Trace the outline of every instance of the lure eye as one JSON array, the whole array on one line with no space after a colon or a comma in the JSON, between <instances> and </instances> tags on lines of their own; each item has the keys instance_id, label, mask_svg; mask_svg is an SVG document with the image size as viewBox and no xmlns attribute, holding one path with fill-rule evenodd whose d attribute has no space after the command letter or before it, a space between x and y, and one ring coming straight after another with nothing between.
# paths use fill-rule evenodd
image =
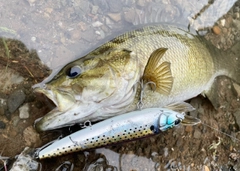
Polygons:
<instances>
[{"instance_id":1,"label":"lure eye","mask_svg":"<svg viewBox=\"0 0 240 171\"><path fill-rule=\"evenodd\" d=\"M175 120L174 124L176 125L180 124L181 120L180 119L176 119L178 120Z\"/></svg>"},{"instance_id":2,"label":"lure eye","mask_svg":"<svg viewBox=\"0 0 240 171\"><path fill-rule=\"evenodd\" d=\"M74 78L81 74L81 68L78 66L72 66L74 67L69 67L71 68L67 69L66 74L69 78Z\"/></svg>"}]
</instances>

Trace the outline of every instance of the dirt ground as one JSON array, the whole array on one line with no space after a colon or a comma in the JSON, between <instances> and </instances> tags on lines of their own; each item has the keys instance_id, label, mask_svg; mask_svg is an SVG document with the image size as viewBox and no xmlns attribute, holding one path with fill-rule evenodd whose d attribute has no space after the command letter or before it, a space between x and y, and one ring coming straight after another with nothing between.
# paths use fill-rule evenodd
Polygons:
<instances>
[{"instance_id":1,"label":"dirt ground","mask_svg":"<svg viewBox=\"0 0 240 171\"><path fill-rule=\"evenodd\" d=\"M49 171L54 170L65 161L71 161L74 165L74 171L81 170L91 171L96 170L102 170L106 171L115 170L129 171L156 170L164 170L219 171L240 171L240 87L236 84L226 77L219 77L213 85L215 94L214 107L208 99L200 95L188 101L197 109L189 114L202 120L202 124L187 127L183 126L178 127L153 137L112 146L75 153L55 158L39 161L42 165L44 171ZM36 51L27 49L24 44L17 40L9 39L0 39L0 85L1 89L0 94L0 156L6 156L13 157L20 153L27 146L33 148L39 147L55 139L67 130L58 130L39 134L34 130L33 125L35 120L50 111L54 106L50 100L43 96L34 93L31 86L41 81L52 72L40 62ZM224 25L217 23L214 30L211 29L205 37L217 47L223 50L231 50L231 53L240 54L240 44L239 40L240 19L234 19L235 12L234 12L223 17L225 24ZM0 170L4 170L2 161L0 163Z\"/></svg>"}]
</instances>

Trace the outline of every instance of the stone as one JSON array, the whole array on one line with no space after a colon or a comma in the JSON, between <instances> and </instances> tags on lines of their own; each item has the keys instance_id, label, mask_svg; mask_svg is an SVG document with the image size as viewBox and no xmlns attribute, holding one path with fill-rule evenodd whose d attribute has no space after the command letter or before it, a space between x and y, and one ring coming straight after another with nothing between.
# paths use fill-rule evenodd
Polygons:
<instances>
[{"instance_id":1,"label":"stone","mask_svg":"<svg viewBox=\"0 0 240 171\"><path fill-rule=\"evenodd\" d=\"M99 27L103 25L103 23L99 21L96 21L92 23L92 26L95 27Z\"/></svg>"},{"instance_id":2,"label":"stone","mask_svg":"<svg viewBox=\"0 0 240 171\"><path fill-rule=\"evenodd\" d=\"M130 9L129 11L124 12L124 17L125 21L130 22L128 23L133 23L135 19L136 12L134 10Z\"/></svg>"},{"instance_id":3,"label":"stone","mask_svg":"<svg viewBox=\"0 0 240 171\"><path fill-rule=\"evenodd\" d=\"M186 132L191 133L193 130L192 126L186 126L185 130Z\"/></svg>"},{"instance_id":4,"label":"stone","mask_svg":"<svg viewBox=\"0 0 240 171\"><path fill-rule=\"evenodd\" d=\"M95 15L96 14L97 14L99 7L97 6L92 6L92 8L91 13Z\"/></svg>"},{"instance_id":5,"label":"stone","mask_svg":"<svg viewBox=\"0 0 240 171\"><path fill-rule=\"evenodd\" d=\"M197 139L201 138L201 133L197 128L194 132L193 137Z\"/></svg>"},{"instance_id":6,"label":"stone","mask_svg":"<svg viewBox=\"0 0 240 171\"><path fill-rule=\"evenodd\" d=\"M29 104L27 103L25 104L21 107L19 109L19 118L21 119L25 119L29 118Z\"/></svg>"},{"instance_id":7,"label":"stone","mask_svg":"<svg viewBox=\"0 0 240 171\"><path fill-rule=\"evenodd\" d=\"M40 136L39 135L36 131L32 126L30 126L26 128L23 132L24 142L25 140L25 146L33 147L37 147L40 146L41 142Z\"/></svg>"},{"instance_id":8,"label":"stone","mask_svg":"<svg viewBox=\"0 0 240 171\"><path fill-rule=\"evenodd\" d=\"M119 13L108 13L108 15L113 21L117 22L121 20L121 14Z\"/></svg>"},{"instance_id":9,"label":"stone","mask_svg":"<svg viewBox=\"0 0 240 171\"><path fill-rule=\"evenodd\" d=\"M95 37L95 31L91 28L87 29L84 33L83 31L82 37L83 39L90 43L91 43L95 42L96 38Z\"/></svg>"},{"instance_id":10,"label":"stone","mask_svg":"<svg viewBox=\"0 0 240 171\"><path fill-rule=\"evenodd\" d=\"M221 33L221 30L219 26L214 26L212 29L215 34L218 35Z\"/></svg>"},{"instance_id":11,"label":"stone","mask_svg":"<svg viewBox=\"0 0 240 171\"><path fill-rule=\"evenodd\" d=\"M8 99L7 100L7 104L9 112L12 113L17 110L18 107L23 104L24 101L26 97L25 93L21 90L17 90L15 91L11 94L10 95Z\"/></svg>"}]
</instances>

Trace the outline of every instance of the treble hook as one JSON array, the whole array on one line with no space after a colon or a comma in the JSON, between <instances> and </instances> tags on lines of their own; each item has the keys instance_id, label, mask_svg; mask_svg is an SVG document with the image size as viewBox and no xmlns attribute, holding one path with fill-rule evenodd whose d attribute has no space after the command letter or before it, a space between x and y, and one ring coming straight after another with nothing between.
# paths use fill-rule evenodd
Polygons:
<instances>
[{"instance_id":1,"label":"treble hook","mask_svg":"<svg viewBox=\"0 0 240 171\"><path fill-rule=\"evenodd\" d=\"M140 81L136 82L140 84L140 93L139 102L137 104L137 109L141 110L143 107L144 103L143 102L144 90L147 85L153 84L154 86L154 90L153 91L157 90L156 89L156 84L154 82L150 81L144 84L143 80L142 78L140 82L138 82Z\"/></svg>"}]
</instances>

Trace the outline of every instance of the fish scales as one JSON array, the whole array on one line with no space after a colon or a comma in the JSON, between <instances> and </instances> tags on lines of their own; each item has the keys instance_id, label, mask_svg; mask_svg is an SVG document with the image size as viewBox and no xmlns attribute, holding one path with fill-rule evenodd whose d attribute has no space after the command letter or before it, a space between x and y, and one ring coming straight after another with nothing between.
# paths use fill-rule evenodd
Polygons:
<instances>
[{"instance_id":1,"label":"fish scales","mask_svg":"<svg viewBox=\"0 0 240 171\"><path fill-rule=\"evenodd\" d=\"M206 95L211 99L211 95L209 91L214 80L217 76L224 75L228 76L238 83L240 78L239 63L234 56L230 57L214 47L206 41L203 37L197 36L176 26L163 24L159 25L148 26L125 33L102 45L86 55L68 64L61 69L52 80L41 83L34 87L37 92L43 93L55 103L56 108L37 121L36 126L37 130L42 131L63 127L86 121L86 120L95 121L101 120L131 111L136 110L140 98L142 101L142 108L159 107L163 107L167 105L184 101L194 97L201 93ZM143 80L144 88L138 85ZM144 92L141 97L142 91Z\"/></svg>"}]
</instances>

